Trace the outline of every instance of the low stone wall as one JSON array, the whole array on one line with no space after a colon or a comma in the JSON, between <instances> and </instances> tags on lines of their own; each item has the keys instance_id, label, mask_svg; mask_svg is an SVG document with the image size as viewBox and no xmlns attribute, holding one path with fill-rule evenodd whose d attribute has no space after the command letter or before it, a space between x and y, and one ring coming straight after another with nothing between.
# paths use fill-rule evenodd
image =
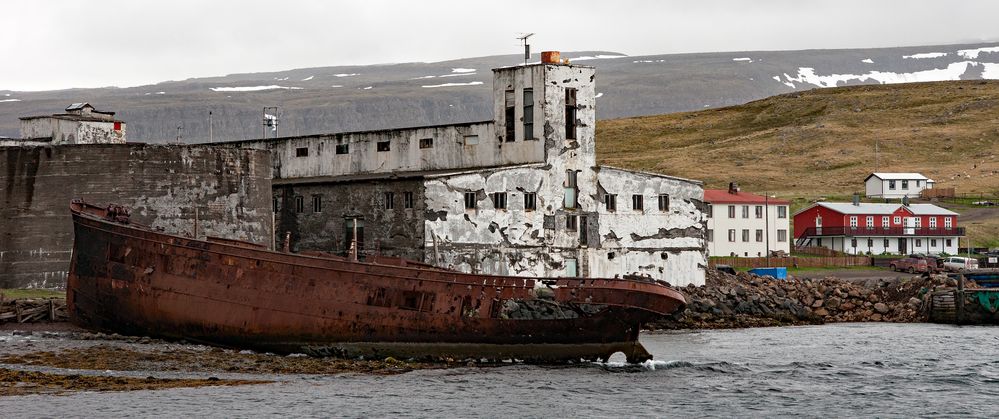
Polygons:
<instances>
[{"instance_id":1,"label":"low stone wall","mask_svg":"<svg viewBox=\"0 0 999 419\"><path fill-rule=\"evenodd\" d=\"M95 204L116 203L131 207L134 221L176 233L192 233L197 217L199 238L207 235L244 240L270 245L272 228L271 173L270 157L267 151L219 148L207 145L179 145L110 144L106 145L77 145L0 147L0 288L56 288L64 286L69 267L73 238L69 202L78 197Z\"/></svg>"}]
</instances>

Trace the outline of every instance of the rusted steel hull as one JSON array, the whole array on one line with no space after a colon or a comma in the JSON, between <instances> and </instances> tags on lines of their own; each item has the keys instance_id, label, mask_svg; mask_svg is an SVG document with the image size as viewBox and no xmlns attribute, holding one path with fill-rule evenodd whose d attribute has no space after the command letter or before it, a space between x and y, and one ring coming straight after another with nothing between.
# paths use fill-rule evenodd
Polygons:
<instances>
[{"instance_id":1,"label":"rusted steel hull","mask_svg":"<svg viewBox=\"0 0 999 419\"><path fill-rule=\"evenodd\" d=\"M616 279L551 279L474 275L401 263L377 264L282 253L221 241L203 241L166 234L130 224L119 214L102 214L86 204L73 203L75 242L67 292L68 311L73 322L83 327L132 335L147 335L285 353L305 353L315 355L480 358L551 362L604 359L616 352L624 352L632 362L652 358L637 341L641 324L684 308L683 296L665 285L651 281Z\"/></svg>"}]
</instances>

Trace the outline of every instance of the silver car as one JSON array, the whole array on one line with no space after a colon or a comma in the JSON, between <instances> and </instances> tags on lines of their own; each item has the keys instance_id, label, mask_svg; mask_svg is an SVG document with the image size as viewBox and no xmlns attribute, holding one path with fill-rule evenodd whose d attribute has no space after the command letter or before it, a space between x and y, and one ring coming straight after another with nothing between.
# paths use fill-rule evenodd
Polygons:
<instances>
[{"instance_id":1,"label":"silver car","mask_svg":"<svg viewBox=\"0 0 999 419\"><path fill-rule=\"evenodd\" d=\"M978 269L978 260L973 258L961 257L948 257L943 259L943 263L942 266L944 270L955 272L970 269Z\"/></svg>"}]
</instances>

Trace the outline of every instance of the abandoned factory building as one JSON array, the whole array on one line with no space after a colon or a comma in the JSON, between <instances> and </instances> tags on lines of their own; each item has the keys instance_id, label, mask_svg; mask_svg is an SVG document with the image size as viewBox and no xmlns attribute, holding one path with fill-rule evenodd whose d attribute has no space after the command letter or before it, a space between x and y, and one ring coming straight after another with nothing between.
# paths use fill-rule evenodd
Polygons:
<instances>
[{"instance_id":1,"label":"abandoned factory building","mask_svg":"<svg viewBox=\"0 0 999 419\"><path fill-rule=\"evenodd\" d=\"M595 71L592 67L546 62L493 70L494 120L441 126L226 142L225 147L268 149L272 152L274 203L278 241L290 233L291 249L346 253L355 234L362 254L397 256L468 272L525 276L566 276L605 277L637 273L668 281L675 285L703 284L706 263L702 184L698 181L597 165L595 157Z\"/></svg>"}]
</instances>

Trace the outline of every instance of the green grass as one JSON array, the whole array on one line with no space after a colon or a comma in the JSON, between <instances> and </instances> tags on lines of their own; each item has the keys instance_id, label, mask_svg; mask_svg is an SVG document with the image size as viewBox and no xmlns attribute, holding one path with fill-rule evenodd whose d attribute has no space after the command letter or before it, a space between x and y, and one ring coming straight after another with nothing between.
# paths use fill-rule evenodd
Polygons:
<instances>
[{"instance_id":1,"label":"green grass","mask_svg":"<svg viewBox=\"0 0 999 419\"><path fill-rule=\"evenodd\" d=\"M36 289L0 289L0 294L3 294L4 300L32 298L64 298L66 294L64 290Z\"/></svg>"}]
</instances>

